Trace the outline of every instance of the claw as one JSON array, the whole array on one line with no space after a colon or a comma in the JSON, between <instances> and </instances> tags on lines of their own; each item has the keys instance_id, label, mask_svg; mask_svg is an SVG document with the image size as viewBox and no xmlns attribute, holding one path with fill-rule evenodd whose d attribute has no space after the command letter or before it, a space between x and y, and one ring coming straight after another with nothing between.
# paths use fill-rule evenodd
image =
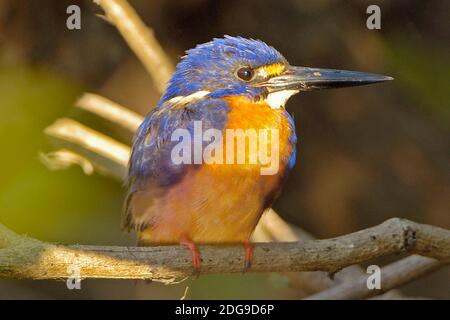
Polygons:
<instances>
[{"instance_id":1,"label":"claw","mask_svg":"<svg viewBox=\"0 0 450 320\"><path fill-rule=\"evenodd\" d=\"M180 244L185 246L190 250L192 258L192 264L194 269L193 274L194 278L198 278L200 274L201 264L201 258L200 253L197 247L193 241L186 237L184 237L180 240Z\"/></svg>"},{"instance_id":2,"label":"claw","mask_svg":"<svg viewBox=\"0 0 450 320\"><path fill-rule=\"evenodd\" d=\"M253 255L253 246L249 240L245 240L243 244L244 245L245 253L244 266L243 273L244 273L251 267Z\"/></svg>"}]
</instances>

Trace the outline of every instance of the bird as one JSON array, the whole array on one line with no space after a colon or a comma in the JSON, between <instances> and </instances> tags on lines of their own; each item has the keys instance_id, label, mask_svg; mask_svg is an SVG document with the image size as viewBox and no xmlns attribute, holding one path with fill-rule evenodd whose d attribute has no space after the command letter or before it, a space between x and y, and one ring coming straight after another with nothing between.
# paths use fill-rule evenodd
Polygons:
<instances>
[{"instance_id":1,"label":"bird","mask_svg":"<svg viewBox=\"0 0 450 320\"><path fill-rule=\"evenodd\" d=\"M226 35L188 50L177 65L174 73L156 107L147 114L134 136L126 183L127 190L122 219L123 228L136 231L139 245L184 245L190 250L194 272L201 272L201 255L198 248L198 244L242 244L244 248L244 270L250 269L253 256L253 247L250 238L262 214L270 208L280 193L285 180L295 164L297 138L293 119L285 107L287 100L296 93L315 90L363 85L391 80L389 76L353 71L291 66L281 53L261 40ZM226 140L226 133L234 131L249 132L273 132L276 140L263 139L263 135L256 135L257 142L271 150L271 157L277 159L273 172L263 173L268 164L260 159L258 151L246 144L239 149L233 145L234 139ZM205 154L198 151L211 141L215 133L218 147L222 141L223 149L218 148L208 155L218 161L206 161ZM180 147L180 137L187 133L191 136L184 145L193 146L192 150L183 150L182 161L174 150ZM223 152L228 144L235 155ZM210 140L204 138L206 132L212 132ZM244 152L243 161L235 161ZM203 134L198 135L198 128Z\"/></svg>"}]
</instances>

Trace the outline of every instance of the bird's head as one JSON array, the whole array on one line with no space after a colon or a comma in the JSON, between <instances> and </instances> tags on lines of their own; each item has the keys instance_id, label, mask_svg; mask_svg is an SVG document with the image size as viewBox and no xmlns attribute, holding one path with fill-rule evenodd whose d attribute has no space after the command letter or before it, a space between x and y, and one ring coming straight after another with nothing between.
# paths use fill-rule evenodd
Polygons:
<instances>
[{"instance_id":1,"label":"bird's head","mask_svg":"<svg viewBox=\"0 0 450 320\"><path fill-rule=\"evenodd\" d=\"M274 48L259 40L247 39L240 37L225 36L224 38L217 38L210 42L198 45L194 48L189 50L178 65L174 74L161 101L162 103L177 97L201 97L208 96L217 98L231 96L244 96L256 102L265 102L273 108L283 107L288 98L297 92L320 89L362 85L389 80L393 78L374 74L350 71L291 66L283 56Z\"/></svg>"}]
</instances>

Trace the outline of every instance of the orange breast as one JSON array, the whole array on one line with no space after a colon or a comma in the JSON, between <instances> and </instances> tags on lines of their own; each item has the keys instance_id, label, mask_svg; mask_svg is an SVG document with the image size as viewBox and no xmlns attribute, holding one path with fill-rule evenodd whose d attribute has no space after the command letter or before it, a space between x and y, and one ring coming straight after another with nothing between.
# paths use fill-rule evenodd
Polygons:
<instances>
[{"instance_id":1,"label":"orange breast","mask_svg":"<svg viewBox=\"0 0 450 320\"><path fill-rule=\"evenodd\" d=\"M272 175L261 175L261 164L238 163L228 164L203 164L200 168L191 170L178 185L171 188L155 209L158 215L152 228L141 233L141 239L148 242L169 243L177 243L180 237L186 236L198 243L218 243L241 242L249 239L263 211L268 196L278 189L292 149L289 139L293 129L290 124L283 109L272 109L264 103L253 103L244 97L230 97L226 99L231 109L224 133L226 129L259 129L278 130L277 148L273 149L279 154L278 172ZM245 150L251 153L251 149Z\"/></svg>"},{"instance_id":2,"label":"orange breast","mask_svg":"<svg viewBox=\"0 0 450 320\"><path fill-rule=\"evenodd\" d=\"M276 141L268 138L267 145L267 150L272 150L278 153L280 161L280 170L286 164L292 151L292 146L289 141L293 129L286 115L286 111L282 108L277 109L273 109L264 102L258 103L253 102L242 96L234 96L226 98L231 110L228 117L228 122L225 129L243 129L241 130L253 129L258 131L265 130L270 133L276 131ZM247 148L245 153L250 155L251 151ZM275 142L275 146L271 145ZM264 142L262 140L257 142Z\"/></svg>"}]
</instances>

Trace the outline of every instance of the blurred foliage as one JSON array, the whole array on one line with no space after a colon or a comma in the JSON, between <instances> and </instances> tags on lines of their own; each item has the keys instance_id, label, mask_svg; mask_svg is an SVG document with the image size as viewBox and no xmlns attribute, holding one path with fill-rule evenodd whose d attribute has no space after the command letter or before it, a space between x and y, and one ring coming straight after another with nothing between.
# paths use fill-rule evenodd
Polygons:
<instances>
[{"instance_id":1,"label":"blurred foliage","mask_svg":"<svg viewBox=\"0 0 450 320\"><path fill-rule=\"evenodd\" d=\"M44 240L63 242L80 242L85 241L101 243L106 230L97 226L115 218L107 213L121 206L121 187L107 180L99 177L87 179L78 168L63 172L52 173L38 161L38 155L45 147L42 131L46 126L57 118L65 115L82 88L77 84L48 69L22 66L0 67L0 95L1 99L0 118L0 144L3 151L0 160L0 221L17 232L29 234ZM110 239L103 241L110 243Z\"/></svg>"},{"instance_id":2,"label":"blurred foliage","mask_svg":"<svg viewBox=\"0 0 450 320\"><path fill-rule=\"evenodd\" d=\"M450 73L450 52L445 49L442 45L435 43L426 43L418 46L416 42L410 41L399 35L397 35L386 41L387 51L390 67L396 72L396 80L400 81L407 92L412 96L411 101L414 102L416 97L426 109L431 112L431 115L444 122L448 125L450 121L450 81L449 77Z\"/></svg>"}]
</instances>

